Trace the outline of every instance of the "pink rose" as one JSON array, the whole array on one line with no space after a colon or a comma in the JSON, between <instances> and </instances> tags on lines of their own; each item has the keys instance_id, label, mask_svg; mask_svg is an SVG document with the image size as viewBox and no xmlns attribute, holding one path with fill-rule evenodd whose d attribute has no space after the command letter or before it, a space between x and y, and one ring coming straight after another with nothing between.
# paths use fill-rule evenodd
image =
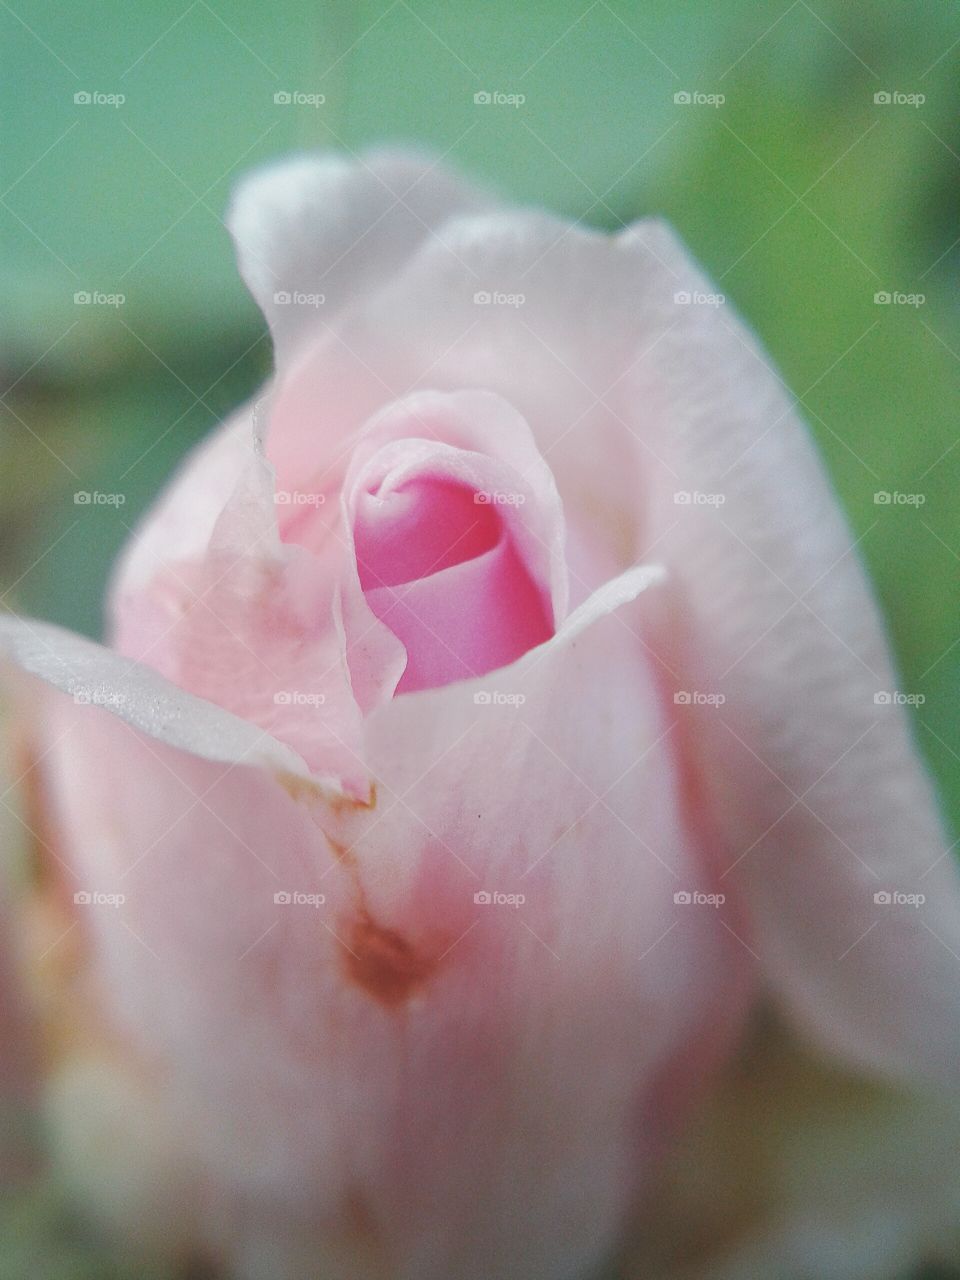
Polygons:
<instances>
[{"instance_id":1,"label":"pink rose","mask_svg":"<svg viewBox=\"0 0 960 1280\"><path fill-rule=\"evenodd\" d=\"M960 893L932 796L899 702L876 695L897 688L874 602L810 441L780 381L728 306L701 304L710 288L667 227L645 221L614 237L492 202L418 157L383 153L358 163L304 156L257 172L239 188L229 217L243 275L272 326L276 379L193 455L137 532L114 578L109 649L32 620L0 620L28 757L39 881L22 913L21 945L48 1038L44 1086L63 1161L95 1212L145 1250L210 1256L235 1277L574 1278L589 1273L661 1191L683 1121L720 1089L721 1068L744 1043L746 1019L763 998L805 1053L836 1070L952 1096L960 1080Z\"/></svg>"}]
</instances>

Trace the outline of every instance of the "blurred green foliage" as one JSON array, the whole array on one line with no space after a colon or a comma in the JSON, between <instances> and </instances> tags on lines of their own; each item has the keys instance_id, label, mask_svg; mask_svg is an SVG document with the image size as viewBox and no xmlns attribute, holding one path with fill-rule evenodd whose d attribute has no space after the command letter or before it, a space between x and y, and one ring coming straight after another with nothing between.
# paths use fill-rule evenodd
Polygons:
<instances>
[{"instance_id":1,"label":"blurred green foliage","mask_svg":"<svg viewBox=\"0 0 960 1280\"><path fill-rule=\"evenodd\" d=\"M960 323L954 285L960 253L960 9L954 4L850 5L840 0L676 4L674 0L547 0L521 7L513 0L335 0L331 3L161 0L140 7L123 0L15 0L1 6L3 147L0 357L0 591L19 608L97 634L107 569L130 527L185 450L262 380L271 357L259 315L240 284L221 219L232 181L256 161L305 145L353 149L384 140L417 141L514 197L610 228L648 212L667 215L763 339L816 435L887 612L908 690L925 694L917 731L955 819L960 819L958 568L960 549L958 382ZM523 109L476 110L472 95L482 88L526 95ZM123 508L78 509L73 493L96 489L125 492ZM123 308L75 306L76 290L125 293ZM324 106L277 106L272 95L283 90L326 95ZM923 493L924 506L876 506L877 490ZM925 294L923 306L876 306L879 291ZM725 95L722 108L673 102L682 90ZM75 105L81 91L126 95L121 107ZM877 92L925 95L922 106L874 103Z\"/></svg>"}]
</instances>

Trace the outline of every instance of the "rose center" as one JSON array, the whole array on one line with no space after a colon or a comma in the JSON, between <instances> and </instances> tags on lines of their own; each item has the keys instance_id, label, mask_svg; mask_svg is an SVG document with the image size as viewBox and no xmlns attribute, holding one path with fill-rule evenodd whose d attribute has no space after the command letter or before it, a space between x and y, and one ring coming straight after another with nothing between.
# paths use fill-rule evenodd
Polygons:
<instances>
[{"instance_id":1,"label":"rose center","mask_svg":"<svg viewBox=\"0 0 960 1280\"><path fill-rule=\"evenodd\" d=\"M382 490L361 494L356 507L354 536L360 582L364 591L409 583L471 560L494 548L502 534L500 518L492 506L477 502L474 490L458 483L426 477L411 481L384 494Z\"/></svg>"},{"instance_id":2,"label":"rose center","mask_svg":"<svg viewBox=\"0 0 960 1280\"><path fill-rule=\"evenodd\" d=\"M404 645L407 663L395 692L401 693L436 687L477 676L506 665L552 636L549 600L542 584L535 581L515 545L511 521L521 518L515 507L510 516L470 483L445 475L414 474L392 489L389 480L361 492L355 503L353 533L360 586L369 609Z\"/></svg>"}]
</instances>

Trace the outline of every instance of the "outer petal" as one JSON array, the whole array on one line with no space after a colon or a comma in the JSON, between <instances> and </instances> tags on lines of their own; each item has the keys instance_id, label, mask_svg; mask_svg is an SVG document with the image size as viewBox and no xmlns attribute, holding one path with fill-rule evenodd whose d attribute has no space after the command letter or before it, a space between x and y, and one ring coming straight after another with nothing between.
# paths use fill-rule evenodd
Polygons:
<instances>
[{"instance_id":1,"label":"outer petal","mask_svg":"<svg viewBox=\"0 0 960 1280\"><path fill-rule=\"evenodd\" d=\"M771 1018L761 1020L737 1065L712 1094L706 1107L672 1150L654 1196L645 1209L621 1274L632 1280L755 1280L759 1277L828 1277L832 1280L902 1280L922 1274L955 1274L960 1255L960 1184L956 1156L960 1127L960 1111L954 1098L916 1094L869 1081L811 1053Z\"/></svg>"},{"instance_id":2,"label":"outer petal","mask_svg":"<svg viewBox=\"0 0 960 1280\"><path fill-rule=\"evenodd\" d=\"M139 630L142 624L138 612L141 592L148 590L153 579L167 567L199 558L205 555L219 518L250 465L254 439L253 408L245 405L187 455L128 543L113 570L109 606L113 627ZM144 644L157 637L144 633Z\"/></svg>"},{"instance_id":3,"label":"outer petal","mask_svg":"<svg viewBox=\"0 0 960 1280\"><path fill-rule=\"evenodd\" d=\"M144 737L211 761L229 764L263 763L284 773L310 778L308 769L296 753L254 725L172 685L149 667L138 664L88 639L49 624L12 616L0 617L0 661L6 660L8 676L12 666L70 695L77 708L98 707L141 732Z\"/></svg>"},{"instance_id":4,"label":"outer petal","mask_svg":"<svg viewBox=\"0 0 960 1280\"><path fill-rule=\"evenodd\" d=\"M960 1071L960 892L930 787L912 742L902 706L877 704L874 696L897 688L875 604L806 429L746 329L724 308L681 301L711 291L669 230L647 222L615 238L586 233L537 214L468 218L449 225L340 336L317 346L311 368L316 387L345 386L341 431L381 393L362 372L375 358L379 378L398 396L425 379L439 388L481 384L503 395L527 418L558 483L570 522L585 515L605 531L609 548L627 565L649 546L670 572L670 609L643 636L671 690L726 697L723 708L691 706L684 711L685 760L702 804L720 833L726 887L749 903L754 942L772 984L800 1020L832 1050L891 1073L927 1071L955 1082ZM479 277L487 290L524 295L523 307L474 306L467 285ZM924 910L874 904L875 892L925 893Z\"/></svg>"},{"instance_id":5,"label":"outer petal","mask_svg":"<svg viewBox=\"0 0 960 1280\"><path fill-rule=\"evenodd\" d=\"M483 208L488 198L439 167L439 161L408 152L381 151L354 163L332 153L288 158L255 171L239 184L226 219L235 241L241 273L269 323L280 361L321 321L329 323L344 306L355 303L390 276L424 239L439 234L438 229L452 214Z\"/></svg>"},{"instance_id":6,"label":"outer petal","mask_svg":"<svg viewBox=\"0 0 960 1280\"><path fill-rule=\"evenodd\" d=\"M342 547L321 558L280 542L273 470L260 449L257 408L242 411L191 457L137 531L115 575L111 591L112 643L129 660L151 666L173 683L251 722L292 747L314 772L359 797L365 795L368 780L358 759L360 715L331 618Z\"/></svg>"},{"instance_id":7,"label":"outer petal","mask_svg":"<svg viewBox=\"0 0 960 1280\"><path fill-rule=\"evenodd\" d=\"M96 980L125 1035L169 1084L171 1115L191 1114L198 1157L224 1195L203 1217L237 1244L239 1274L278 1277L313 1272L335 1277L575 1277L608 1250L637 1183L683 1099L679 1090L710 1069L720 1042L738 1034L745 952L711 906L674 906L677 888L711 890L681 808L665 723L630 631L644 605L628 603L650 576L635 573L577 611L554 640L497 675L497 691L477 681L395 699L370 718L367 754L379 782L375 808L327 804L307 787L285 789L268 769L229 768L150 741L98 708L58 702L46 727L54 746L42 763L61 853L82 883L126 895L121 908L89 909L82 920ZM71 719L83 728L85 752L56 740ZM524 895L523 903L475 900L477 893Z\"/></svg>"}]
</instances>

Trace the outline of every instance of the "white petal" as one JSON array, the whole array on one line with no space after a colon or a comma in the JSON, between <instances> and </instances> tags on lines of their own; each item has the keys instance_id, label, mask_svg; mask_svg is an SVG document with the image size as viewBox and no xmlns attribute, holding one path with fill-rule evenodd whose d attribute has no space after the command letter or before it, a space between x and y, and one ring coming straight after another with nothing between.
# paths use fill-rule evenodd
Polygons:
<instances>
[{"instance_id":1,"label":"white petal","mask_svg":"<svg viewBox=\"0 0 960 1280\"><path fill-rule=\"evenodd\" d=\"M287 774L309 778L309 771L296 753L253 724L178 688L150 668L129 660L87 638L46 623L9 616L0 618L0 660L7 660L23 671L70 695L79 706L98 706L157 741L212 761L266 765Z\"/></svg>"},{"instance_id":2,"label":"white petal","mask_svg":"<svg viewBox=\"0 0 960 1280\"><path fill-rule=\"evenodd\" d=\"M305 154L265 166L244 178L235 191L227 219L236 247L240 271L271 327L280 359L308 333L379 285L454 212L483 207L487 199L439 167L438 161L414 153L383 151L352 162L335 153Z\"/></svg>"}]
</instances>

